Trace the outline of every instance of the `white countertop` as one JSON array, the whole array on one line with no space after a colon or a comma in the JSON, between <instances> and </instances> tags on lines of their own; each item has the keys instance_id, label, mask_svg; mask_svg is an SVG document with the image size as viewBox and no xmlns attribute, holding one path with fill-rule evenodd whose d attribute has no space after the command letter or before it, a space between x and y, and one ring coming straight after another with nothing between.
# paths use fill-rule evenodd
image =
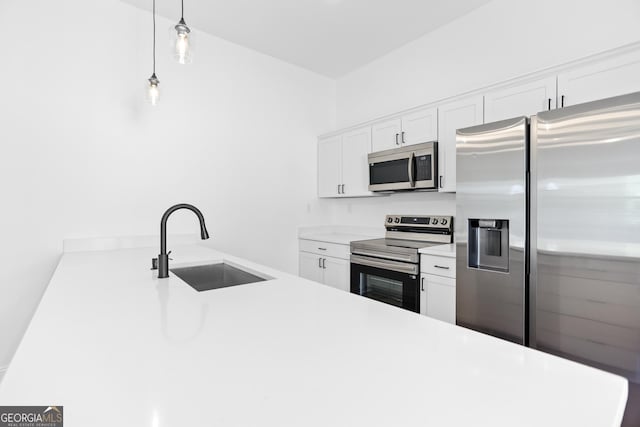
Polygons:
<instances>
[{"instance_id":1,"label":"white countertop","mask_svg":"<svg viewBox=\"0 0 640 427\"><path fill-rule=\"evenodd\" d=\"M419 252L421 254L441 256L452 258L456 258L456 245L452 243L453 244L447 244L437 245L425 248L420 249Z\"/></svg>"},{"instance_id":2,"label":"white countertop","mask_svg":"<svg viewBox=\"0 0 640 427\"><path fill-rule=\"evenodd\" d=\"M300 227L298 231L298 239L310 240L348 245L353 241L372 239L379 238L384 236L384 228L361 227L355 226L344 226L331 225L327 226L312 226Z\"/></svg>"},{"instance_id":3,"label":"white countertop","mask_svg":"<svg viewBox=\"0 0 640 427\"><path fill-rule=\"evenodd\" d=\"M627 382L623 378L365 298L279 272L200 247L172 247L172 265L225 259L279 278L269 281L198 293L175 276L160 280L148 268L157 248L65 253L0 387L0 405L64 405L65 426L143 426L158 427L200 425L231 426L510 426L614 426L620 423L627 395Z\"/></svg>"}]
</instances>

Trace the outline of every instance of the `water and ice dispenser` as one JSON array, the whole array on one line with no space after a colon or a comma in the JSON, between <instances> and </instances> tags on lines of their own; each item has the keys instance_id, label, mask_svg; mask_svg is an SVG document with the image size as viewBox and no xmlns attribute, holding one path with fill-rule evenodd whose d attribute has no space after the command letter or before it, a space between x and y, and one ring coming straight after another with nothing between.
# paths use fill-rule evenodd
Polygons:
<instances>
[{"instance_id":1,"label":"water and ice dispenser","mask_svg":"<svg viewBox=\"0 0 640 427\"><path fill-rule=\"evenodd\" d=\"M497 219L468 219L468 267L483 270L502 272L509 272L509 220Z\"/></svg>"}]
</instances>

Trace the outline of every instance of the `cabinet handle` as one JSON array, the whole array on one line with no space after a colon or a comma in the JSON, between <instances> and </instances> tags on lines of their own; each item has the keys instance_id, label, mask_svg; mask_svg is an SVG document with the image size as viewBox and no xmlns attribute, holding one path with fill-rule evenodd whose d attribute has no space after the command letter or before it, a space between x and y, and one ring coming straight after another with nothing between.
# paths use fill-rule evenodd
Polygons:
<instances>
[{"instance_id":1,"label":"cabinet handle","mask_svg":"<svg viewBox=\"0 0 640 427\"><path fill-rule=\"evenodd\" d=\"M443 188L444 177L445 176L441 175L439 177L439 187L442 188Z\"/></svg>"},{"instance_id":2,"label":"cabinet handle","mask_svg":"<svg viewBox=\"0 0 640 427\"><path fill-rule=\"evenodd\" d=\"M403 130L401 133L401 143L404 144L405 144L405 133Z\"/></svg>"},{"instance_id":3,"label":"cabinet handle","mask_svg":"<svg viewBox=\"0 0 640 427\"><path fill-rule=\"evenodd\" d=\"M338 184L337 187L337 193L340 194L341 194L340 191L340 184Z\"/></svg>"},{"instance_id":4,"label":"cabinet handle","mask_svg":"<svg viewBox=\"0 0 640 427\"><path fill-rule=\"evenodd\" d=\"M422 277L421 280L421 291L425 292L423 291L425 291L424 286L424 277Z\"/></svg>"},{"instance_id":5,"label":"cabinet handle","mask_svg":"<svg viewBox=\"0 0 640 427\"><path fill-rule=\"evenodd\" d=\"M318 250L326 251L327 249L326 248L318 247Z\"/></svg>"},{"instance_id":6,"label":"cabinet handle","mask_svg":"<svg viewBox=\"0 0 640 427\"><path fill-rule=\"evenodd\" d=\"M552 100L551 98L548 98L548 108L549 112L551 110L551 106Z\"/></svg>"},{"instance_id":7,"label":"cabinet handle","mask_svg":"<svg viewBox=\"0 0 640 427\"><path fill-rule=\"evenodd\" d=\"M561 98L561 106L563 109L564 105L565 95L562 95Z\"/></svg>"},{"instance_id":8,"label":"cabinet handle","mask_svg":"<svg viewBox=\"0 0 640 427\"><path fill-rule=\"evenodd\" d=\"M342 194L345 194L345 184L342 184L341 187Z\"/></svg>"},{"instance_id":9,"label":"cabinet handle","mask_svg":"<svg viewBox=\"0 0 640 427\"><path fill-rule=\"evenodd\" d=\"M398 140L399 135L397 132L395 135L395 144L398 145L399 145L399 141Z\"/></svg>"},{"instance_id":10,"label":"cabinet handle","mask_svg":"<svg viewBox=\"0 0 640 427\"><path fill-rule=\"evenodd\" d=\"M448 270L451 268L447 266L434 265L435 268L443 269Z\"/></svg>"},{"instance_id":11,"label":"cabinet handle","mask_svg":"<svg viewBox=\"0 0 640 427\"><path fill-rule=\"evenodd\" d=\"M323 258L322 261L322 268L325 269L326 269L326 264L325 266L326 259Z\"/></svg>"}]
</instances>

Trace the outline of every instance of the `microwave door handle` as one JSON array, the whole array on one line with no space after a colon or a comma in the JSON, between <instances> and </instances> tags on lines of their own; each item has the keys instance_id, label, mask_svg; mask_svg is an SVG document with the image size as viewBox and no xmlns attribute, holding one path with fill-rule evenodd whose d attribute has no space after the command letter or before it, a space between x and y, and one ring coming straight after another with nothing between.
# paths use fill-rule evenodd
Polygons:
<instances>
[{"instance_id":1,"label":"microwave door handle","mask_svg":"<svg viewBox=\"0 0 640 427\"><path fill-rule=\"evenodd\" d=\"M409 182L411 186L411 187L415 187L414 170L415 157L415 153L411 153L409 157L408 166L408 172Z\"/></svg>"}]
</instances>

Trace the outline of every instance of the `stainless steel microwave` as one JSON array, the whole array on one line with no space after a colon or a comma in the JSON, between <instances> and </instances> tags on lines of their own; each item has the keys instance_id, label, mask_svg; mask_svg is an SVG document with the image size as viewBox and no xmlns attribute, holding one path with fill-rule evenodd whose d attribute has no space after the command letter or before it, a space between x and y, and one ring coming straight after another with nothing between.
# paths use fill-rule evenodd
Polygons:
<instances>
[{"instance_id":1,"label":"stainless steel microwave","mask_svg":"<svg viewBox=\"0 0 640 427\"><path fill-rule=\"evenodd\" d=\"M399 148L372 153L368 155L369 169L369 191L417 190L435 190L437 186L437 141L429 142L406 146Z\"/></svg>"}]
</instances>

